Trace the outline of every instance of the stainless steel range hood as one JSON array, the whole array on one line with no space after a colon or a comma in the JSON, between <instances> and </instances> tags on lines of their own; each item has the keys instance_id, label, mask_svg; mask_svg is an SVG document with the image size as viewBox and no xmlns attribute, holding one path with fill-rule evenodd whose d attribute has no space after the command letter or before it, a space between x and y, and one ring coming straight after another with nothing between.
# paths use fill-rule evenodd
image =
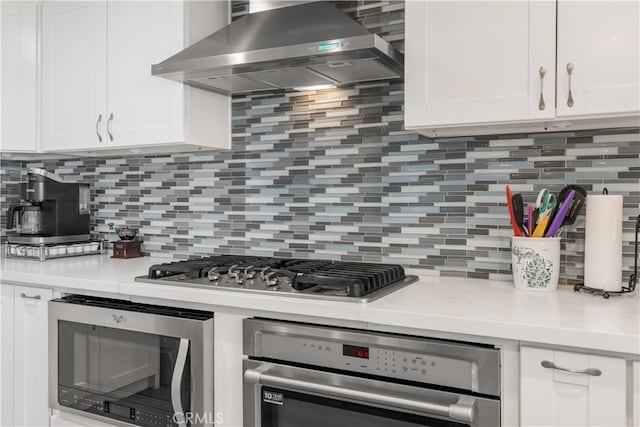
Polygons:
<instances>
[{"instance_id":1,"label":"stainless steel range hood","mask_svg":"<svg viewBox=\"0 0 640 427\"><path fill-rule=\"evenodd\" d=\"M377 35L371 33L355 21L327 2L320 1L264 11L247 15L162 62L152 66L152 74L218 93L229 94L286 88L307 88L315 86L338 86L350 83L382 79L398 78L403 76L403 55Z\"/></svg>"}]
</instances>

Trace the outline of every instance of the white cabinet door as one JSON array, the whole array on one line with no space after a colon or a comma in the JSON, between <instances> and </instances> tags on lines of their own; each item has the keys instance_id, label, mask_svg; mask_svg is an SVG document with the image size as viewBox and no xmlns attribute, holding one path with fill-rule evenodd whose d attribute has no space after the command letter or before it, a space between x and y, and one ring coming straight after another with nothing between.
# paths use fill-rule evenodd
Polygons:
<instances>
[{"instance_id":1,"label":"white cabinet door","mask_svg":"<svg viewBox=\"0 0 640 427\"><path fill-rule=\"evenodd\" d=\"M33 152L37 150L37 59L37 2L25 2L3 1L0 5L1 23L0 27L1 31L1 77L0 96L1 100L0 139L0 151L11 152Z\"/></svg>"},{"instance_id":2,"label":"white cabinet door","mask_svg":"<svg viewBox=\"0 0 640 427\"><path fill-rule=\"evenodd\" d=\"M574 353L521 346L521 426L552 426L556 427L567 426L625 426L627 418L626 405L627 400L626 373L626 359ZM598 376L546 368L541 365L541 361L549 361L562 368L579 370L596 369L602 373Z\"/></svg>"},{"instance_id":3,"label":"white cabinet door","mask_svg":"<svg viewBox=\"0 0 640 427\"><path fill-rule=\"evenodd\" d=\"M635 427L640 427L640 361L633 361L632 373L633 377L632 384L632 406L633 416L632 414L633 421L632 425Z\"/></svg>"},{"instance_id":4,"label":"white cabinet door","mask_svg":"<svg viewBox=\"0 0 640 427\"><path fill-rule=\"evenodd\" d=\"M108 27L107 50L108 87L107 91L109 146L135 146L153 144L177 143L183 141L184 109L184 85L151 75L151 65L162 61L183 49L184 34L183 15L184 4L180 1L151 2L111 1L107 5L107 23Z\"/></svg>"},{"instance_id":5,"label":"white cabinet door","mask_svg":"<svg viewBox=\"0 0 640 427\"><path fill-rule=\"evenodd\" d=\"M14 379L13 362L14 310L14 290L12 285L0 284L0 302L1 306L0 329L0 340L1 344L0 363L0 426L9 426L14 425L13 420L13 383Z\"/></svg>"},{"instance_id":6,"label":"white cabinet door","mask_svg":"<svg viewBox=\"0 0 640 427\"><path fill-rule=\"evenodd\" d=\"M43 4L42 31L42 83L43 95L42 118L42 148L46 151L64 151L99 147L107 142L105 131L106 118L106 5L106 1L76 2L47 1Z\"/></svg>"},{"instance_id":7,"label":"white cabinet door","mask_svg":"<svg viewBox=\"0 0 640 427\"><path fill-rule=\"evenodd\" d=\"M554 117L555 59L555 3L532 1L509 2L493 1L407 1L406 5L405 64L405 123L408 128L431 128L535 120ZM544 78L539 72L544 68ZM541 95L545 106L541 105Z\"/></svg>"},{"instance_id":8,"label":"white cabinet door","mask_svg":"<svg viewBox=\"0 0 640 427\"><path fill-rule=\"evenodd\" d=\"M558 74L558 117L583 116L595 116L615 114L631 114L640 112L640 1L575 1L559 0L558 5L558 38L557 42ZM568 64L572 64L571 82L569 82ZM573 105L569 105L569 87L573 100Z\"/></svg>"},{"instance_id":9,"label":"white cabinet door","mask_svg":"<svg viewBox=\"0 0 640 427\"><path fill-rule=\"evenodd\" d=\"M3 297L0 288L0 425L3 425L3 414L2 410L3 406L3 394L2 390L3 386L3 380L5 376L3 373L4 369L2 369L3 359L3 350L8 351L6 345L3 345L3 341L5 340L4 334L2 330L4 320L2 317L3 310L2 309L2 305Z\"/></svg>"},{"instance_id":10,"label":"white cabinet door","mask_svg":"<svg viewBox=\"0 0 640 427\"><path fill-rule=\"evenodd\" d=\"M48 301L53 298L53 290L18 286L14 286L14 293L14 424L22 426L45 426L49 424L48 379Z\"/></svg>"}]
</instances>

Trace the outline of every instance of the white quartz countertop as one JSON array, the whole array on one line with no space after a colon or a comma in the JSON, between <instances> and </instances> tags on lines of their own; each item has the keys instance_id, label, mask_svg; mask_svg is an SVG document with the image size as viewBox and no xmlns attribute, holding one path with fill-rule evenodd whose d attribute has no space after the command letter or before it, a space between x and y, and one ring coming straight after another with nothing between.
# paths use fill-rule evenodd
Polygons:
<instances>
[{"instance_id":1,"label":"white quartz countertop","mask_svg":"<svg viewBox=\"0 0 640 427\"><path fill-rule=\"evenodd\" d=\"M640 355L640 293L610 299L573 292L572 287L562 287L557 292L539 293L517 290L510 283L484 280L456 278L421 277L419 281L368 304L275 296L134 282L135 277L145 275L152 264L166 262L158 258L114 259L107 256L86 256L41 262L28 260L2 258L0 280L4 283L17 283L54 288L68 292L89 291L210 305L217 311L230 311L284 313L288 317L295 316L325 319L363 322L375 325L469 335L616 352Z\"/></svg>"},{"instance_id":2,"label":"white quartz countertop","mask_svg":"<svg viewBox=\"0 0 640 427\"><path fill-rule=\"evenodd\" d=\"M419 282L407 288L401 289L367 306L369 322L390 325L404 326L419 325L421 329L444 330L448 332L487 336L531 342L640 354L640 293L606 299L597 296L574 292L572 286L560 286L557 292L534 292L516 289L508 282L471 279L445 278L422 278Z\"/></svg>"},{"instance_id":3,"label":"white quartz countertop","mask_svg":"<svg viewBox=\"0 0 640 427\"><path fill-rule=\"evenodd\" d=\"M52 259L42 262L36 260L13 258L2 258L0 273L0 281L22 283L41 286L72 290L88 289L99 292L120 293L119 287L121 283L131 281L138 276L146 275L150 266L155 263L167 262L164 260L146 257L131 259L114 259L109 256L89 255L56 259Z\"/></svg>"}]
</instances>

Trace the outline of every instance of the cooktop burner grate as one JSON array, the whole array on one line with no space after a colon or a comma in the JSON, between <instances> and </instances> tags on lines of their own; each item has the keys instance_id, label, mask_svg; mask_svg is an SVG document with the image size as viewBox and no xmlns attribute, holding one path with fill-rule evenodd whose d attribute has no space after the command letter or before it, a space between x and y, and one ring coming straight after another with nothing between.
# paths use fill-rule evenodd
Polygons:
<instances>
[{"instance_id":1,"label":"cooktop burner grate","mask_svg":"<svg viewBox=\"0 0 640 427\"><path fill-rule=\"evenodd\" d=\"M297 291L313 294L341 295L351 297L361 297L402 281L407 278L403 269L400 265L332 261L243 256L221 255L155 265L150 267L147 279L163 279L187 283L196 280L202 285L203 279L210 278L212 287L218 284L215 280L221 275L237 277L243 273L252 279L267 271L274 276L287 277L290 281L290 286ZM246 286L242 280L238 280L238 287ZM211 270L215 271L216 279L212 279ZM253 275L246 274L251 270Z\"/></svg>"},{"instance_id":2,"label":"cooktop burner grate","mask_svg":"<svg viewBox=\"0 0 640 427\"><path fill-rule=\"evenodd\" d=\"M281 260L270 258L222 255L220 256L214 256L190 259L190 260L159 264L154 265L150 267L148 277L150 279L156 279L179 275L184 279L195 279L205 277L212 268L217 267L228 268L234 265L241 267L253 266L257 268L261 267L281 265Z\"/></svg>"}]
</instances>

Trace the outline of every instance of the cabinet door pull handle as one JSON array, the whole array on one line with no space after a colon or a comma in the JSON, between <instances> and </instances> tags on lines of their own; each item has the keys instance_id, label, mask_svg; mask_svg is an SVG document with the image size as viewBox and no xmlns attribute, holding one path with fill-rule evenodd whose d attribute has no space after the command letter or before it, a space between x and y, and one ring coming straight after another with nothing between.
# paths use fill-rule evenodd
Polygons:
<instances>
[{"instance_id":1,"label":"cabinet door pull handle","mask_svg":"<svg viewBox=\"0 0 640 427\"><path fill-rule=\"evenodd\" d=\"M114 114L112 113L111 113L108 119L107 126L107 131L109 138L110 142L114 140L112 129L112 123L114 118Z\"/></svg>"},{"instance_id":2,"label":"cabinet door pull handle","mask_svg":"<svg viewBox=\"0 0 640 427\"><path fill-rule=\"evenodd\" d=\"M574 99L572 95L572 91L571 88L572 86L571 81L572 77L572 73L574 69L574 64L572 63L568 63L567 66L568 80L568 84L569 88L568 95L567 103L568 107L573 107L574 103Z\"/></svg>"},{"instance_id":3,"label":"cabinet door pull handle","mask_svg":"<svg viewBox=\"0 0 640 427\"><path fill-rule=\"evenodd\" d=\"M581 370L566 368L560 367L556 365L552 362L547 360L541 361L541 365L545 368L579 374L583 374L593 376L599 376L602 374L601 370L594 368L585 369Z\"/></svg>"},{"instance_id":4,"label":"cabinet door pull handle","mask_svg":"<svg viewBox=\"0 0 640 427\"><path fill-rule=\"evenodd\" d=\"M21 297L26 299L41 300L41 296L39 295L30 296L25 294L26 293L21 293L20 295Z\"/></svg>"},{"instance_id":5,"label":"cabinet door pull handle","mask_svg":"<svg viewBox=\"0 0 640 427\"><path fill-rule=\"evenodd\" d=\"M540 83L540 93L539 106L538 104L539 110L544 110L546 106L545 104L544 97L544 79L546 72L546 70L544 66L539 67Z\"/></svg>"},{"instance_id":6,"label":"cabinet door pull handle","mask_svg":"<svg viewBox=\"0 0 640 427\"><path fill-rule=\"evenodd\" d=\"M102 119L102 114L99 114L98 117L96 124L96 133L99 142L102 142L102 137L100 131L100 126Z\"/></svg>"}]
</instances>

